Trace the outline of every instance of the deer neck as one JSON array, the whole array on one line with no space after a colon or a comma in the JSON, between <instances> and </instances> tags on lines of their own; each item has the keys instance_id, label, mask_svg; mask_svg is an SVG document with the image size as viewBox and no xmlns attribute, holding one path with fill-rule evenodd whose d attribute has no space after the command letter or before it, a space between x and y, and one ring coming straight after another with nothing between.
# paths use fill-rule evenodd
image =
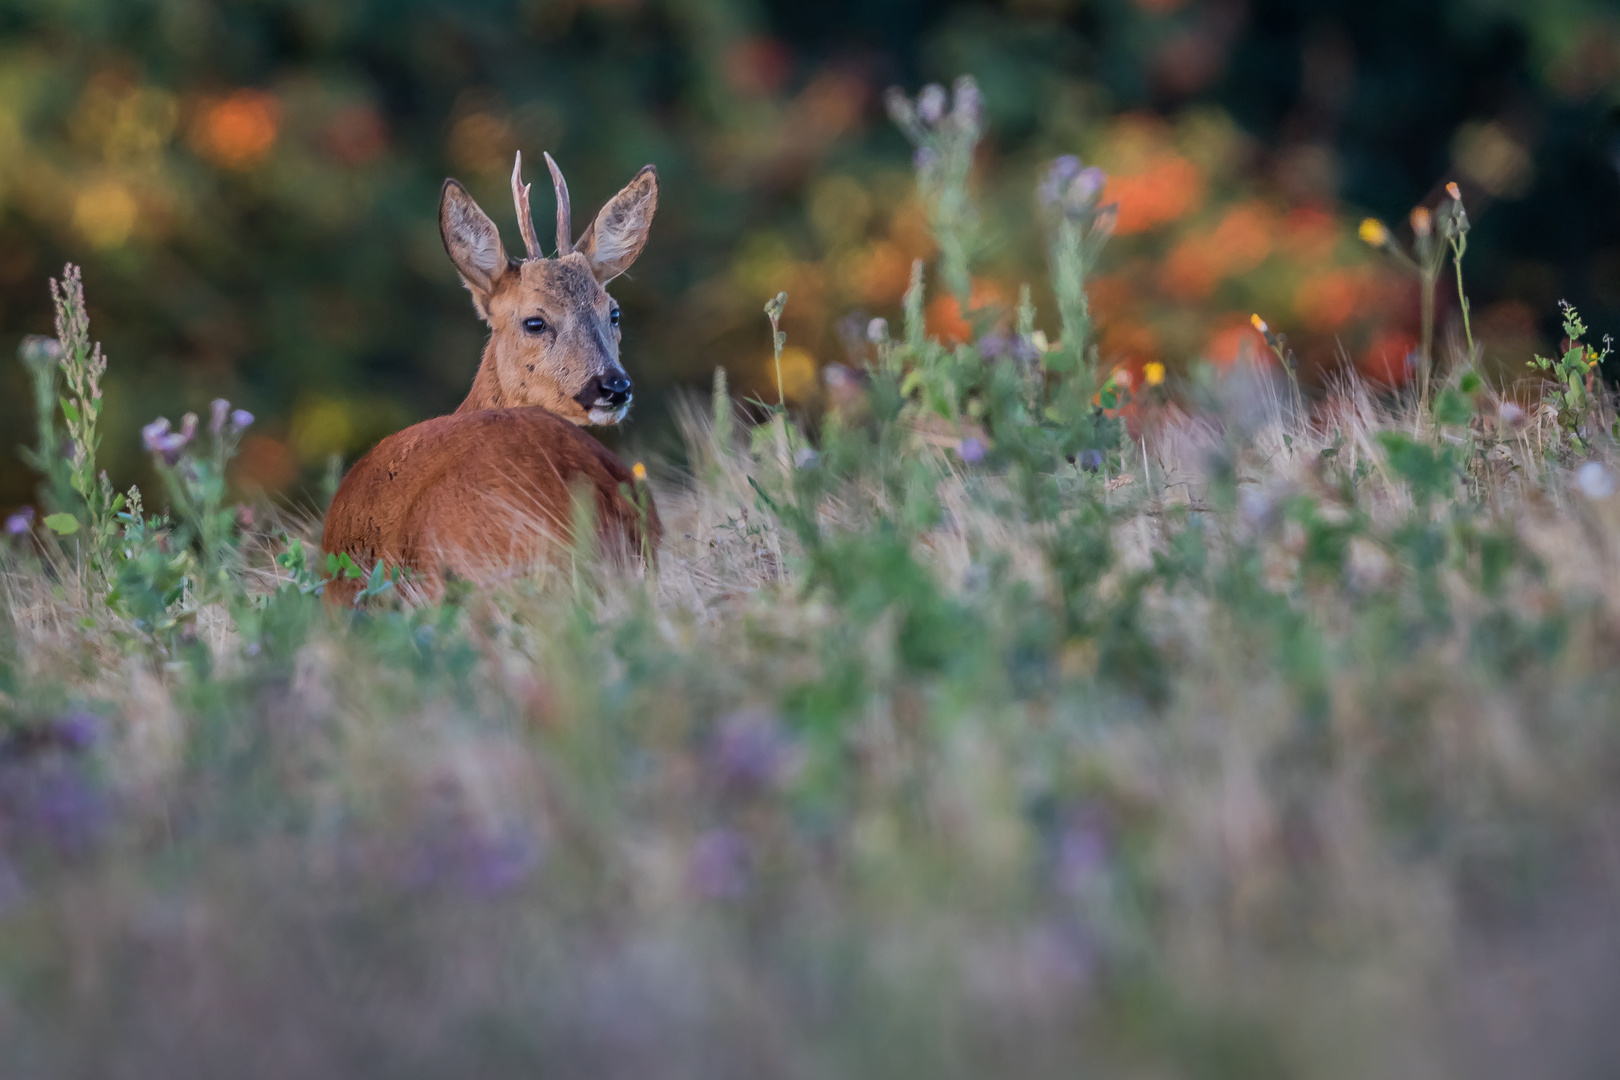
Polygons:
<instances>
[{"instance_id":1,"label":"deer neck","mask_svg":"<svg viewBox=\"0 0 1620 1080\"><path fill-rule=\"evenodd\" d=\"M492 338L487 344L469 393L456 411L465 412L511 407L517 404L502 388L497 372L497 365L495 361L495 342Z\"/></svg>"}]
</instances>

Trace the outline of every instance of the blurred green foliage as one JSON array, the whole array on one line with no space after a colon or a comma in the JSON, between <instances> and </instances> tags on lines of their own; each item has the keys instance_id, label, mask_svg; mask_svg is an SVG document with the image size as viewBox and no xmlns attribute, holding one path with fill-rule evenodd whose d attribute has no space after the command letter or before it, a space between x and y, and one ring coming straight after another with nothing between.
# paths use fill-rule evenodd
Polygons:
<instances>
[{"instance_id":1,"label":"blurred green foliage","mask_svg":"<svg viewBox=\"0 0 1620 1080\"><path fill-rule=\"evenodd\" d=\"M382 434L457 404L478 361L479 329L441 251L433 217L441 178L458 175L511 235L506 177L514 150L552 150L567 171L580 217L650 160L662 170L663 198L649 251L616 290L626 312L625 360L648 395L628 438L660 441L661 389L698 382L723 363L740 391L765 395L776 383L759 303L786 288L784 383L792 401L818 403L817 367L844 357L837 326L853 310L895 316L912 257L933 253L900 137L880 117L883 87L974 72L987 92L989 137L976 162L987 217L983 293L1009 304L1044 261L1027 187L1034 161L1075 151L1111 170L1124 216L1093 305L1104 362L1127 366L1236 355L1250 309L1289 329L1307 366L1332 366L1340 342L1365 369L1397 374L1416 325L1415 297L1359 251L1344 222L1341 199L1397 221L1449 176L1462 180L1475 220L1476 321L1485 342L1520 360L1528 346L1557 344L1552 302L1567 296L1599 326L1620 322L1620 192L1615 173L1620 24L1599 0L1449 0L1436 4L1191 0L1009 0L1001 5L921 2L793 4L755 0L501 0L317 3L310 0L0 0L0 346L50 327L47 279L69 259L83 264L114 366L102 428L116 488L141 477L136 430L155 414L226 395L262 417L244 450L240 480L276 491L315 481L331 452L351 458ZM25 428L27 372L0 365L0 431ZM0 507L29 500L34 481L8 458L0 474ZM945 304L929 320L948 330L956 313Z\"/></svg>"}]
</instances>

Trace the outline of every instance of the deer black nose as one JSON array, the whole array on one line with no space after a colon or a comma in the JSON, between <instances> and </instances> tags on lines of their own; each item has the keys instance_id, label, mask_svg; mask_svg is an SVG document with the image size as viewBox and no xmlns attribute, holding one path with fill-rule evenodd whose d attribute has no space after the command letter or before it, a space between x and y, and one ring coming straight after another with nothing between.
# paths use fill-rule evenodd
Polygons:
<instances>
[{"instance_id":1,"label":"deer black nose","mask_svg":"<svg viewBox=\"0 0 1620 1080\"><path fill-rule=\"evenodd\" d=\"M622 374L618 374L602 378L600 383L601 395L613 406L621 405L630 400L631 396L632 384L630 379Z\"/></svg>"}]
</instances>

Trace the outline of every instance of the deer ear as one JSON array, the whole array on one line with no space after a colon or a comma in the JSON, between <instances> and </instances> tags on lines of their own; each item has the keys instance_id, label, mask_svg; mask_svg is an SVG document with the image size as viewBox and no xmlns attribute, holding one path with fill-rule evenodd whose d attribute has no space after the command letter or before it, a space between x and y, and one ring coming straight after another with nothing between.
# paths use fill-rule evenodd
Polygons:
<instances>
[{"instance_id":1,"label":"deer ear","mask_svg":"<svg viewBox=\"0 0 1620 1080\"><path fill-rule=\"evenodd\" d=\"M489 305L496 283L507 270L508 262L497 228L460 183L448 178L442 188L439 220L443 243L464 284L471 294L479 316L487 322L489 318Z\"/></svg>"},{"instance_id":2,"label":"deer ear","mask_svg":"<svg viewBox=\"0 0 1620 1080\"><path fill-rule=\"evenodd\" d=\"M616 195L603 207L575 247L587 259L597 280L603 284L623 273L639 255L645 246L658 199L657 171L653 165L647 165Z\"/></svg>"}]
</instances>

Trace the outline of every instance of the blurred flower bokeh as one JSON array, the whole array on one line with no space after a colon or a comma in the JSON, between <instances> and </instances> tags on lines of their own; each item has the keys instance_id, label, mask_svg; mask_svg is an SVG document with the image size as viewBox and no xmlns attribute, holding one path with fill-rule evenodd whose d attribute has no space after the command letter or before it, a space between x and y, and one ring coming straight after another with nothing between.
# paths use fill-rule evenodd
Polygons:
<instances>
[{"instance_id":1,"label":"blurred flower bokeh","mask_svg":"<svg viewBox=\"0 0 1620 1080\"><path fill-rule=\"evenodd\" d=\"M69 259L84 264L113 369L102 450L120 487L146 468L138 429L150 416L227 397L259 416L236 469L240 487L293 497L317 483L333 453L350 460L384 433L458 404L477 364L481 334L441 247L434 219L439 181L455 174L514 238L507 178L514 151L551 151L567 172L580 219L650 160L661 169L663 197L648 253L614 289L625 310L625 358L645 402L629 427L606 437L663 445L669 392L725 365L738 392L771 398L777 387L761 300L787 291L780 389L800 408L827 405L826 365L851 361L836 327L850 316L895 318L914 259L934 256L926 210L913 194L911 154L882 111L883 89L978 75L988 136L973 167L987 216L969 306L1012 303L1023 283L1045 281L1031 176L1074 154L1072 184L1118 213L1091 300L1103 362L1155 383L1201 359L1224 365L1266 350L1247 313L1259 310L1289 335L1308 386L1348 363L1385 382L1406 378L1420 329L1413 278L1357 236L1369 215L1404 245L1412 206L1436 206L1455 181L1477 226L1469 270L1487 368L1557 339L1553 301L1568 297L1600 328L1620 321L1620 18L1601 0L1572 0L1554 10L1522 0L1449 0L1431 5L1138 0L804 6L752 0L552 0L463 5L417 1L377 8L218 0L84 0L69 6L0 0L0 337L9 343L50 326L46 279ZM8 364L0 376L0 428L24 430L24 371ZM955 296L930 296L930 329L961 341L974 333ZM31 500L31 476L8 455L0 471L0 510ZM922 93L923 121L948 107L944 93ZM1441 295L1440 332L1455 319Z\"/></svg>"}]
</instances>

